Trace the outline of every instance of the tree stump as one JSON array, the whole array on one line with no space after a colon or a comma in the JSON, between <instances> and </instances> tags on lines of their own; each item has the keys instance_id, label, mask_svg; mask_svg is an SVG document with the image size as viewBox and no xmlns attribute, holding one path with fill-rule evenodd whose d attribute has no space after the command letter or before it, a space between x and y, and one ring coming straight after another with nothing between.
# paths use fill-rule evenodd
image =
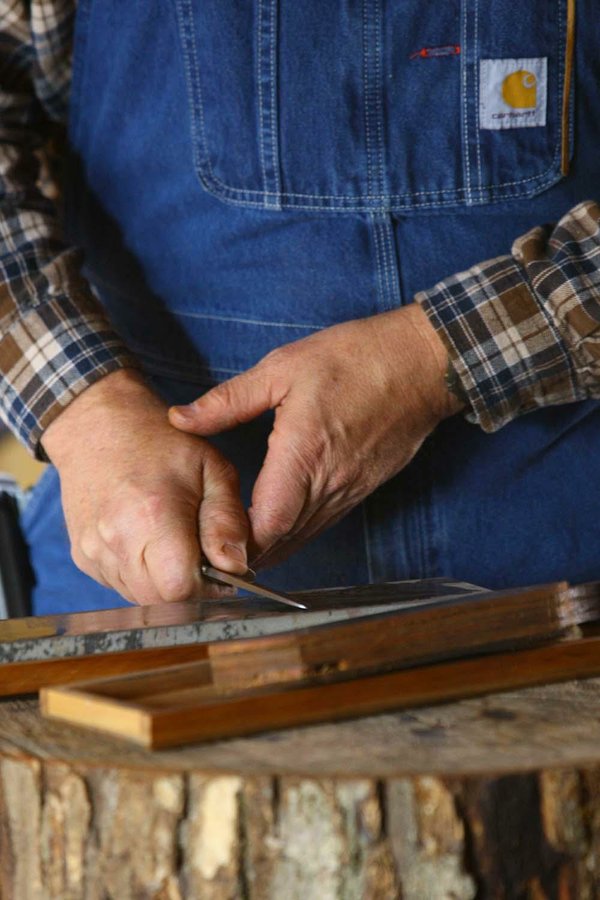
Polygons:
<instances>
[{"instance_id":1,"label":"tree stump","mask_svg":"<svg viewBox=\"0 0 600 900\"><path fill-rule=\"evenodd\" d=\"M468 900L472 898L586 900L600 895L600 679L525 690L435 707L152 754L118 741L42 719L33 700L0 703L0 829L1 897L6 900L174 900L181 898L261 900Z\"/></svg>"}]
</instances>

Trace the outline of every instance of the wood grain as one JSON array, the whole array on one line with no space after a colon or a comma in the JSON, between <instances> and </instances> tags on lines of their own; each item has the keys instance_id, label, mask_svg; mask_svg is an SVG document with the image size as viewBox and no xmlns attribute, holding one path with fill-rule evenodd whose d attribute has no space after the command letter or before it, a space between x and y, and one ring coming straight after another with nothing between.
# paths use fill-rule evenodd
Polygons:
<instances>
[{"instance_id":1,"label":"wood grain","mask_svg":"<svg viewBox=\"0 0 600 900\"><path fill-rule=\"evenodd\" d=\"M44 689L40 696L42 714L126 737L146 747L162 748L195 741L211 740L312 723L338 720L534 685L600 675L600 638L594 637L561 642L543 647L341 681L313 684L303 681L285 682L228 694L208 685L123 701L119 696L120 682L115 682L113 695L110 680L62 689ZM192 665L165 673L171 678L191 678L198 666Z\"/></svg>"},{"instance_id":2,"label":"wood grain","mask_svg":"<svg viewBox=\"0 0 600 900\"><path fill-rule=\"evenodd\" d=\"M85 656L50 659L46 660L9 663L0 666L0 695L5 697L35 693L43 686L61 685L88 680L122 675L167 666L202 660L207 658L207 644L190 644L180 646L143 649Z\"/></svg>"},{"instance_id":3,"label":"wood grain","mask_svg":"<svg viewBox=\"0 0 600 900\"><path fill-rule=\"evenodd\" d=\"M596 586L573 589L554 587L517 592L500 592L465 603L457 601L425 609L387 614L336 626L326 626L297 634L208 646L208 660L99 682L41 691L43 714L119 734L148 747L164 747L197 740L206 740L319 721L344 718L515 687L600 674L600 637L566 639L578 616L586 621L596 614ZM522 648L543 641L546 646L529 649ZM459 656L479 656L448 663ZM548 642L562 633L564 640Z\"/></svg>"}]
</instances>

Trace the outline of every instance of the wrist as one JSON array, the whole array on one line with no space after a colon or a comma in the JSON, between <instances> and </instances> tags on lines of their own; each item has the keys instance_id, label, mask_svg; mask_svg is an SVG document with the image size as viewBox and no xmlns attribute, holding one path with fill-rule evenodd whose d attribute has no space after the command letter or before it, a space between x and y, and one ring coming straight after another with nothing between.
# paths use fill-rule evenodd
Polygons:
<instances>
[{"instance_id":1,"label":"wrist","mask_svg":"<svg viewBox=\"0 0 600 900\"><path fill-rule=\"evenodd\" d=\"M114 435L114 428L119 426L120 419L130 420L136 408L141 406L145 413L156 407L163 415L166 407L147 385L138 370L124 368L105 376L92 384L70 402L45 430L40 443L49 460L59 468L91 448L95 451L101 448L103 441L108 440L108 428Z\"/></svg>"},{"instance_id":2,"label":"wrist","mask_svg":"<svg viewBox=\"0 0 600 900\"><path fill-rule=\"evenodd\" d=\"M445 377L445 381L446 387L450 395L450 399L454 398L457 402L458 408L454 411L458 412L466 408L469 404L468 397L451 359L448 355L448 362Z\"/></svg>"},{"instance_id":3,"label":"wrist","mask_svg":"<svg viewBox=\"0 0 600 900\"><path fill-rule=\"evenodd\" d=\"M465 398L461 394L460 383L452 366L447 349L436 330L421 307L415 302L404 308L412 326L418 334L423 348L424 370L424 389L428 405L439 422L459 412L466 406Z\"/></svg>"}]
</instances>

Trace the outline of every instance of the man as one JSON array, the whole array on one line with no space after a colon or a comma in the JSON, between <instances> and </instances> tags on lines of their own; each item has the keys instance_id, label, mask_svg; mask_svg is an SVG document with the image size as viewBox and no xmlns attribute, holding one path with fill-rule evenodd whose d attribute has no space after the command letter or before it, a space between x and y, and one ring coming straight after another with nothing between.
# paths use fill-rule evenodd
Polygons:
<instances>
[{"instance_id":1,"label":"man","mask_svg":"<svg viewBox=\"0 0 600 900\"><path fill-rule=\"evenodd\" d=\"M493 586L563 578L598 578L597 442L600 435L597 331L600 314L600 210L590 201L599 183L597 119L600 27L592 0L573 1L510 3L389 4L381 0L350 3L210 0L78 1L72 68L73 0L14 0L5 7L1 28L2 334L0 345L4 418L30 447L54 463L25 510L24 524L38 578L35 611L115 605L118 596L141 604L181 599L196 592L201 551L216 566L243 573L249 554L258 566L276 563L271 579L282 588L449 574ZM35 188L35 152L51 123L69 122L65 223ZM558 226L529 229L562 218Z\"/></svg>"}]
</instances>

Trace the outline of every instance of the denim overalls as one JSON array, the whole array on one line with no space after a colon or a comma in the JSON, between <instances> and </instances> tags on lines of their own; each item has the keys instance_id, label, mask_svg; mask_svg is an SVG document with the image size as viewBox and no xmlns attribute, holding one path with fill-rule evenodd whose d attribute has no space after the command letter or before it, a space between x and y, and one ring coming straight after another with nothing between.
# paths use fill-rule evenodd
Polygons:
<instances>
[{"instance_id":1,"label":"denim overalls","mask_svg":"<svg viewBox=\"0 0 600 900\"><path fill-rule=\"evenodd\" d=\"M513 239L535 224L555 221L578 201L600 194L600 17L596 0L578 0L574 82L567 122L571 168L568 177L561 175L562 103L565 73L567 0L112 0L78 0L70 130L67 219L70 238L86 250L86 273L122 336L139 357L155 388L170 402L187 402L215 383L251 367L271 349L331 325L398 307L443 277L509 250ZM327 533L263 578L285 589L445 575L493 587L568 578L577 581L600 578L600 414L592 402L536 411L490 436L458 416L441 424L410 466ZM71 563L55 473L50 469L31 499L23 518L37 573L36 612L113 606L119 598L76 571ZM487 91L498 62L535 73L540 99L535 122L499 124ZM271 419L265 417L215 441L240 470L246 502L264 453Z\"/></svg>"}]
</instances>

